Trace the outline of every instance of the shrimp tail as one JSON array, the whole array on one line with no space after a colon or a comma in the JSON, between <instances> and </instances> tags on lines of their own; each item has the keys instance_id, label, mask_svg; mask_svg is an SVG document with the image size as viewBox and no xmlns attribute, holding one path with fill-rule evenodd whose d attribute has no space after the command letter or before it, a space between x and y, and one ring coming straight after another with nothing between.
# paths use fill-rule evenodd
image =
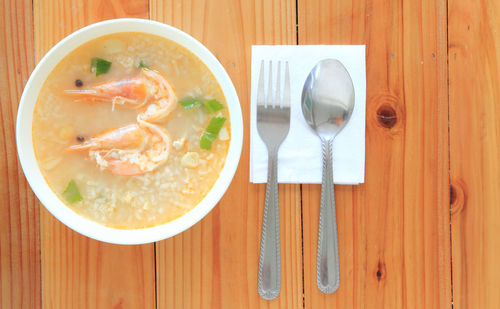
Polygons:
<instances>
[{"instance_id":1,"label":"shrimp tail","mask_svg":"<svg viewBox=\"0 0 500 309\"><path fill-rule=\"evenodd\" d=\"M108 163L108 168L113 174L123 176L134 176L139 175L144 173L144 171L139 168L136 164L131 163L118 160L109 160Z\"/></svg>"}]
</instances>

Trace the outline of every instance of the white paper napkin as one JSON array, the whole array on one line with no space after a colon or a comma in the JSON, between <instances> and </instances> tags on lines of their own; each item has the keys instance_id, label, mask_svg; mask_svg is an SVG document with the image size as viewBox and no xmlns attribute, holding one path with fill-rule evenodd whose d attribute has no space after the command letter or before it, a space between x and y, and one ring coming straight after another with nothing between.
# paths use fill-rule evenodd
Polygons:
<instances>
[{"instance_id":1,"label":"white paper napkin","mask_svg":"<svg viewBox=\"0 0 500 309\"><path fill-rule=\"evenodd\" d=\"M302 114L301 103L302 88L308 74L318 61L328 58L333 58L342 62L351 76L355 91L355 106L350 121L334 140L333 147L333 158L334 182L338 184L358 184L364 182L365 146L365 112L366 90L365 45L288 45L274 46L252 46L251 81L251 123L250 168L250 182L257 183L265 183L267 179L267 149L258 133L256 123L256 100L261 61L265 59L265 82L267 94L269 60L273 60L273 78L276 79L277 61L288 61L290 73L291 93L291 116L290 129L287 137L281 145L278 155L278 183L321 183L322 173L322 156L320 140L306 122ZM281 83L284 79L284 67L282 63ZM274 80L272 89L276 90L276 85Z\"/></svg>"}]
</instances>

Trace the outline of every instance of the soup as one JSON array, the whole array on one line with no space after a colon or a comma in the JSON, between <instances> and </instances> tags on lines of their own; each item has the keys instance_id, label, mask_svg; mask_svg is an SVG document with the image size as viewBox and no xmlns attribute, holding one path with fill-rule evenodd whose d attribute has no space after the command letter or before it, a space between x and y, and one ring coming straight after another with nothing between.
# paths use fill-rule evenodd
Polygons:
<instances>
[{"instance_id":1,"label":"soup","mask_svg":"<svg viewBox=\"0 0 500 309\"><path fill-rule=\"evenodd\" d=\"M219 85L207 67L192 53L176 43L161 37L142 33L117 33L95 39L77 48L64 58L48 76L38 96L33 117L33 143L38 164L48 184L65 204L80 215L107 226L128 229L148 227L165 223L185 214L202 200L215 183L224 165L229 145L230 135L229 114L226 101Z\"/></svg>"}]
</instances>

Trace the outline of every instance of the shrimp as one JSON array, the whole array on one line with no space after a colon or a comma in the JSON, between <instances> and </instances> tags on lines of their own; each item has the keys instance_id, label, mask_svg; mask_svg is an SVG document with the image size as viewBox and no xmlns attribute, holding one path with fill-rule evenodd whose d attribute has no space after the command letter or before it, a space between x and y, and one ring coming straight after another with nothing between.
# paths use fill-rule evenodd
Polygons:
<instances>
[{"instance_id":1,"label":"shrimp","mask_svg":"<svg viewBox=\"0 0 500 309\"><path fill-rule=\"evenodd\" d=\"M145 111L139 114L139 119L150 122L158 122L168 117L177 105L177 98L174 90L167 80L165 79L156 71L143 68L142 73L145 77L151 83L156 85L155 91L152 95L153 99L147 106Z\"/></svg>"},{"instance_id":2,"label":"shrimp","mask_svg":"<svg viewBox=\"0 0 500 309\"><path fill-rule=\"evenodd\" d=\"M166 132L158 126L139 119L137 123L111 130L106 131L96 136L81 144L68 147L67 151L87 151L90 158L96 163L99 168L108 170L115 175L128 176L140 175L154 170L162 164L167 161L171 143L170 138Z\"/></svg>"},{"instance_id":3,"label":"shrimp","mask_svg":"<svg viewBox=\"0 0 500 309\"><path fill-rule=\"evenodd\" d=\"M174 89L164 77L157 72L146 68L142 68L141 73L135 76L122 79L109 81L92 86L88 89L78 90L65 90L64 94L76 96L86 101L93 102L107 102L112 103L112 111L116 105L122 105L126 107L145 110L139 115L142 120L153 122L157 122L167 118L176 107L177 99Z\"/></svg>"}]
</instances>

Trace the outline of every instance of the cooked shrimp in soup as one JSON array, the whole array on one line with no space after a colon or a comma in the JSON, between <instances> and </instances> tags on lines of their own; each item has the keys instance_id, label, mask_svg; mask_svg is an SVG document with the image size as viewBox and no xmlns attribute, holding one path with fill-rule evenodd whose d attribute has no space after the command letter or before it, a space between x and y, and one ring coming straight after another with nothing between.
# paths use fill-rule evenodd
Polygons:
<instances>
[{"instance_id":1,"label":"cooked shrimp in soup","mask_svg":"<svg viewBox=\"0 0 500 309\"><path fill-rule=\"evenodd\" d=\"M108 81L92 86L88 89L74 90L65 90L64 93L92 102L108 102L112 103L113 111L116 104L120 105L129 106L137 109L147 107L146 111L141 114L143 119L149 121L159 121L165 119L171 112L176 107L177 99L174 91L166 79L162 77L159 73L143 67L136 76L115 80Z\"/></svg>"},{"instance_id":2,"label":"cooked shrimp in soup","mask_svg":"<svg viewBox=\"0 0 500 309\"><path fill-rule=\"evenodd\" d=\"M39 94L33 117L33 141L38 164L48 184L65 204L80 215L107 226L126 229L150 227L168 222L181 216L197 205L214 185L225 163L230 139L229 111L219 84L207 67L192 53L176 43L161 37L142 33L117 33L98 38L79 47L63 58L47 78Z\"/></svg>"},{"instance_id":3,"label":"cooked shrimp in soup","mask_svg":"<svg viewBox=\"0 0 500 309\"><path fill-rule=\"evenodd\" d=\"M139 120L137 124L133 124L112 130L91 138L85 142L66 148L73 151L78 150L88 151L89 157L93 159L100 168L105 169L109 169L113 174L127 176L140 175L154 170L167 160L170 146L170 139L161 127Z\"/></svg>"}]
</instances>

